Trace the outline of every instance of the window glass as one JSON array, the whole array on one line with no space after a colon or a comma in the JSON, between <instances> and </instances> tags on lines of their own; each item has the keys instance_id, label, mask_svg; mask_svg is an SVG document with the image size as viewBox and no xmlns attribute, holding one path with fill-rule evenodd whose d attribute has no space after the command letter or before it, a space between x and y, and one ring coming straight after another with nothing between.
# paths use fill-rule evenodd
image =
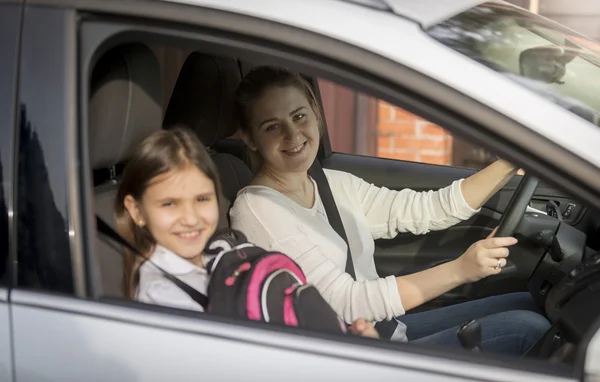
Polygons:
<instances>
[{"instance_id":1,"label":"window glass","mask_svg":"<svg viewBox=\"0 0 600 382\"><path fill-rule=\"evenodd\" d=\"M431 28L427 31L430 36L453 49L497 71L568 110L593 123L600 125L600 98L597 93L600 86L600 44L561 27L541 17L507 5L488 3L471 9Z\"/></svg>"},{"instance_id":2,"label":"window glass","mask_svg":"<svg viewBox=\"0 0 600 382\"><path fill-rule=\"evenodd\" d=\"M423 163L481 169L495 160L495 156L480 148L453 137L449 131L403 109L384 101L357 92L329 81L319 80L319 86L332 149L335 152L363 155Z\"/></svg>"},{"instance_id":3,"label":"window glass","mask_svg":"<svg viewBox=\"0 0 600 382\"><path fill-rule=\"evenodd\" d=\"M0 179L2 183L0 190L0 285L6 285L8 281L9 243L9 213L8 202L12 187L12 168L13 146L15 123L15 89L17 68L18 36L20 7L12 5L0 5L0 47L3 57L0 61L0 107Z\"/></svg>"},{"instance_id":4,"label":"window glass","mask_svg":"<svg viewBox=\"0 0 600 382\"><path fill-rule=\"evenodd\" d=\"M60 9L40 7L31 7L25 14L23 23L19 96L18 199L17 213L18 247L18 286L67 293L73 293L73 285L68 215L69 194L67 176L67 158L65 154L68 126L72 118L75 105L70 101L72 78L75 74L66 61L72 46L69 41L70 28L66 27L70 21L66 11Z\"/></svg>"}]
</instances>

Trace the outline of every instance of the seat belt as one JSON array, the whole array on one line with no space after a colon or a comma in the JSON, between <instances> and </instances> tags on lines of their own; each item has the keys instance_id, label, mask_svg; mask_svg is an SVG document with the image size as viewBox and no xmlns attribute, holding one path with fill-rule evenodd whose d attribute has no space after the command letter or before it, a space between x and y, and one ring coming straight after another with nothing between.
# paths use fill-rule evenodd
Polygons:
<instances>
[{"instance_id":1,"label":"seat belt","mask_svg":"<svg viewBox=\"0 0 600 382\"><path fill-rule=\"evenodd\" d=\"M127 248L138 256L149 262L161 272L165 277L176 285L187 294L196 302L203 307L204 311L207 311L208 301L208 297L169 273L154 263L144 256L126 240L116 232L98 216L96 216L97 230L109 238Z\"/></svg>"},{"instance_id":2,"label":"seat belt","mask_svg":"<svg viewBox=\"0 0 600 382\"><path fill-rule=\"evenodd\" d=\"M355 281L356 279L355 270L352 259L351 252L346 233L329 184L323 169L318 159L315 160L309 171L310 176L314 179L317 185L319 194L323 203L329 223L338 235L343 239L347 246L347 258L345 270Z\"/></svg>"},{"instance_id":3,"label":"seat belt","mask_svg":"<svg viewBox=\"0 0 600 382\"><path fill-rule=\"evenodd\" d=\"M344 227L328 181L318 158L317 158L309 170L309 174L315 181L330 224L339 236L343 239L347 246L347 258L345 271L356 281L355 267L354 267L350 247ZM390 339L394 333L398 324L396 320L376 322L375 326L381 338Z\"/></svg>"}]
</instances>

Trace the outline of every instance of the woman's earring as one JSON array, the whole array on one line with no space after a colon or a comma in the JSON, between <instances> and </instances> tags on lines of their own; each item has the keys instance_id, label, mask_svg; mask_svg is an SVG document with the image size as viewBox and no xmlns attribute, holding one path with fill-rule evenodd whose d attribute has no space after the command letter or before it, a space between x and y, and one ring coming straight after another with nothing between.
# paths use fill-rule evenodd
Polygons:
<instances>
[{"instance_id":1,"label":"woman's earring","mask_svg":"<svg viewBox=\"0 0 600 382\"><path fill-rule=\"evenodd\" d=\"M249 146L249 149L252 151L256 151L257 149L257 148L253 146Z\"/></svg>"}]
</instances>

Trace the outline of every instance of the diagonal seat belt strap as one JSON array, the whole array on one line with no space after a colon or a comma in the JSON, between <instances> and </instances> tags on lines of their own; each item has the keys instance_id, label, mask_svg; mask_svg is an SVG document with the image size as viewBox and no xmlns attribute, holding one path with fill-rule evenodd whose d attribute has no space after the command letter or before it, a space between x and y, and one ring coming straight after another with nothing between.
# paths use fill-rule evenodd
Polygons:
<instances>
[{"instance_id":1,"label":"diagonal seat belt strap","mask_svg":"<svg viewBox=\"0 0 600 382\"><path fill-rule=\"evenodd\" d=\"M350 248L345 230L330 187L323 169L320 164L317 158L309 170L310 175L315 181L330 224L339 236L343 239L347 246L347 258L345 271L356 280L356 277Z\"/></svg>"},{"instance_id":2,"label":"diagonal seat belt strap","mask_svg":"<svg viewBox=\"0 0 600 382\"><path fill-rule=\"evenodd\" d=\"M315 180L330 224L338 234L345 242L347 246L347 258L345 271L356 281L356 276L352 258L351 251L347 236L329 184L323 169L318 159L315 160L309 171L310 176ZM397 327L397 320L376 322L375 326L381 338L390 339L394 333Z\"/></svg>"}]
</instances>

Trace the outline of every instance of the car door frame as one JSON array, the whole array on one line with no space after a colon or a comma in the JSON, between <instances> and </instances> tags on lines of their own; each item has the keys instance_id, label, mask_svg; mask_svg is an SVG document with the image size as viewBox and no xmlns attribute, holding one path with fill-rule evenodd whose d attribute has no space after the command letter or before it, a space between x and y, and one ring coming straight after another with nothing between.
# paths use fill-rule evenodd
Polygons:
<instances>
[{"instance_id":1,"label":"car door frame","mask_svg":"<svg viewBox=\"0 0 600 382\"><path fill-rule=\"evenodd\" d=\"M395 89L400 93L393 93L389 85L381 85L381 78L359 77L366 72L349 66L350 58L355 59L357 54L372 59L389 70L397 70L401 67L369 52L361 51L337 41L298 29L259 20L252 17L204 8L158 2L131 1L122 3L86 1L63 1L58 4L89 11L126 17L136 17L137 25L145 24L138 17L153 21L154 27L177 24L180 28L169 32L180 36L222 44L225 40L227 48L216 49L215 53L224 52L230 49L245 49L250 60L268 55L297 69L298 60L311 71L345 82L386 99L403 99L408 102L411 95L402 88ZM481 357L482 369L470 362L468 367L461 362L469 362L459 355L442 354L431 349L422 349L417 346L399 346L396 352L391 352L388 344L373 342L372 347L382 350L376 363L381 367L388 366L397 367L401 370L415 370L415 361L419 360L417 368L424 373L485 380L525 380L534 373L550 379L548 367L538 369L529 365L516 365L514 369L506 369L495 360L485 357ZM69 188L74 189L81 199L76 202L70 200L71 214L80 215L78 223L70 226L78 240L77 245L72 245L73 269L76 297L91 297L85 268L86 256L93 254L94 227L89 188L85 183L84 169L90 168L87 154L78 155L86 150L84 145L78 146L78 140L65 140L69 157L74 162L81 160L79 169L69 169ZM14 294L15 299L25 307L37 306L41 309L50 310L56 309L75 314L89 314L89 310L94 309L96 315L108 319L118 319L113 310L115 302L102 303L65 297L58 297L43 302L41 297L49 297L45 292L23 291ZM279 346L290 349L297 349L298 337L292 335L288 341L269 335L256 340L263 345L274 346L274 340ZM326 341L332 351L328 356L341 359L347 359L348 344L336 341ZM311 49L299 51L298 44L305 49L311 47L324 47L320 43L336 46L337 62ZM304 352L325 354L315 346L320 342L309 334ZM273 27L283 31L287 39L283 46L273 43ZM367 352L358 352L350 358L354 361L375 362L374 358L368 356ZM161 316L163 322L181 326L181 319L177 315ZM64 127L69 130L68 136L77 136L77 127L74 122ZM212 319L202 317L186 323L199 325ZM462 117L455 122L468 132L472 124L465 124ZM258 44L248 43L247 38L256 38L258 33L261 40ZM572 376L558 375L555 380L572 380ZM35 0L35 4L57 5L46 1ZM509 146L505 145L504 150L518 156ZM492 367L499 367L499 373L490 373ZM209 28L211 34L202 34L203 28ZM85 125L86 120L79 115L80 124ZM533 167L540 166L540 161L532 161ZM514 121L504 120L514 128ZM354 345L363 350L361 342ZM232 330L241 324L237 324L228 328ZM500 119L493 111L485 110ZM79 143L86 141L80 136ZM292 38L288 32L294 31ZM420 106L413 103L414 109Z\"/></svg>"},{"instance_id":2,"label":"car door frame","mask_svg":"<svg viewBox=\"0 0 600 382\"><path fill-rule=\"evenodd\" d=\"M20 49L20 41L23 1L0 2L0 45L3 49L2 54L4 58L0 62L0 83L7 85L0 89L0 137L2 137L0 144L0 207L2 207L2 224L0 233L2 242L0 256L3 272L0 276L1 281L0 291L0 380L14 380L14 370L12 324L10 313L10 288L14 280L13 267L15 251L13 209L15 196L14 159L17 119L17 85Z\"/></svg>"}]
</instances>

